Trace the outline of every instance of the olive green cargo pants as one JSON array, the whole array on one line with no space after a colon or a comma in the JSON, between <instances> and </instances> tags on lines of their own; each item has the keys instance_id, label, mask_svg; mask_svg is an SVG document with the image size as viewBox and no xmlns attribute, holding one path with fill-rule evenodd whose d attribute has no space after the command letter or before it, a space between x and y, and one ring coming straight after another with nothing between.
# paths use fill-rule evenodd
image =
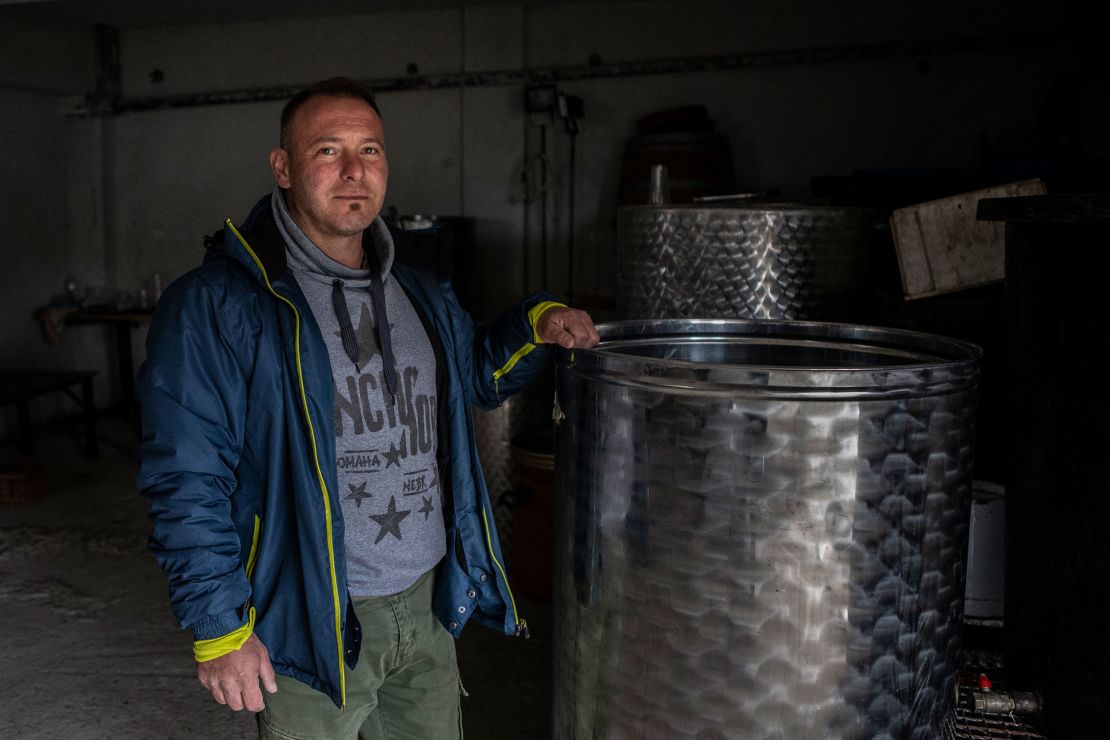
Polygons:
<instances>
[{"instance_id":1,"label":"olive green cargo pants","mask_svg":"<svg viewBox=\"0 0 1110 740\"><path fill-rule=\"evenodd\" d=\"M462 740L459 680L454 640L432 613L433 577L429 572L407 590L393 596L354 598L354 607L362 627L361 653L355 671L345 667L347 707L340 711L327 696L290 677L277 675L278 693L264 695L266 707L259 715L260 740Z\"/></svg>"}]
</instances>

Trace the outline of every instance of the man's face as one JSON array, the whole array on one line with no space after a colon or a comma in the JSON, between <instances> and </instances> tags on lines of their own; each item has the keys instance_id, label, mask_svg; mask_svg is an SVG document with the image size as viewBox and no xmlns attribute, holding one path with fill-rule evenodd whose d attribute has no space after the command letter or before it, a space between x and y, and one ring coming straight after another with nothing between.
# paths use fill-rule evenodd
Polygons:
<instances>
[{"instance_id":1,"label":"man's face","mask_svg":"<svg viewBox=\"0 0 1110 740\"><path fill-rule=\"evenodd\" d=\"M322 247L360 234L376 218L383 204L388 175L388 164L384 147L384 130L380 117L366 102L358 99L320 96L310 99L296 112L288 128L286 147L273 150L269 157L277 184L286 190L286 203L294 219L312 240Z\"/></svg>"}]
</instances>

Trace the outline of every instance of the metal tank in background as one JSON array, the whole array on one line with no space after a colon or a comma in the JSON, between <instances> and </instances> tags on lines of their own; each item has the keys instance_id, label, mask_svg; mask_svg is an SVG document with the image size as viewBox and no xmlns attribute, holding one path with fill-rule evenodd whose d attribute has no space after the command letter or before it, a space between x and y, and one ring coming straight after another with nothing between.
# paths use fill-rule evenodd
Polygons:
<instances>
[{"instance_id":1,"label":"metal tank in background","mask_svg":"<svg viewBox=\"0 0 1110 740\"><path fill-rule=\"evenodd\" d=\"M676 318L798 319L850 320L866 284L867 253L871 237L873 213L868 209L785 204L730 204L621 206L618 210L618 317L625 319Z\"/></svg>"},{"instance_id":2,"label":"metal tank in background","mask_svg":"<svg viewBox=\"0 0 1110 740\"><path fill-rule=\"evenodd\" d=\"M506 568L511 568L513 557L513 512L511 499L505 498L513 489L514 464L512 458L512 439L524 425L526 414L524 395L506 399L498 408L487 411L475 406L473 412L476 445L486 486L493 506L494 522L498 533Z\"/></svg>"},{"instance_id":3,"label":"metal tank in background","mask_svg":"<svg viewBox=\"0 0 1110 740\"><path fill-rule=\"evenodd\" d=\"M593 351L561 352L557 379L554 736L560 740L659 738L736 739L939 738L942 720L954 703L965 576L979 349L965 342L906 331L849 325L775 321L673 320L602 324L602 343Z\"/></svg>"},{"instance_id":4,"label":"metal tank in background","mask_svg":"<svg viewBox=\"0 0 1110 740\"><path fill-rule=\"evenodd\" d=\"M552 367L526 389L503 400L497 408L490 410L473 407L473 414L476 444L484 477L493 507L495 522L507 569L512 570L519 549L526 558L534 554L536 544L531 542L516 543L515 520L520 470L519 454L514 454L514 441L522 437L551 431L551 412L554 393L555 373ZM551 557L546 551L538 554L548 561Z\"/></svg>"}]
</instances>

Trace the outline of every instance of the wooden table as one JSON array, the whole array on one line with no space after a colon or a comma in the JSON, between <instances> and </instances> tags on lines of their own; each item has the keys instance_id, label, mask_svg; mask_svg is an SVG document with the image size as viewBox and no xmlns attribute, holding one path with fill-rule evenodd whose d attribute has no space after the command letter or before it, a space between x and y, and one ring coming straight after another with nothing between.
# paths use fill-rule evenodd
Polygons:
<instances>
[{"instance_id":1,"label":"wooden table","mask_svg":"<svg viewBox=\"0 0 1110 740\"><path fill-rule=\"evenodd\" d=\"M131 331L150 321L154 310L136 311L115 311L91 309L84 309L67 313L64 320L67 326L96 324L109 326L114 330L117 358L118 383L120 398L120 411L127 421L137 428L139 424L139 410L135 382L135 373L131 339Z\"/></svg>"}]
</instances>

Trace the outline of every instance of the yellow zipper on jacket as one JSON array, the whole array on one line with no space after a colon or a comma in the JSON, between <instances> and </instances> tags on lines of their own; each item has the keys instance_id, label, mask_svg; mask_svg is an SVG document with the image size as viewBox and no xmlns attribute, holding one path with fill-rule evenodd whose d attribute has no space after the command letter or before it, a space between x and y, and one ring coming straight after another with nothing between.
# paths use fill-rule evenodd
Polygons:
<instances>
[{"instance_id":1,"label":"yellow zipper on jacket","mask_svg":"<svg viewBox=\"0 0 1110 740\"><path fill-rule=\"evenodd\" d=\"M519 361L535 349L535 345L531 343L525 343L522 347L515 352L509 359L504 366L493 372L493 378L495 393L499 404L501 401L499 386L499 380L505 375L510 372Z\"/></svg>"},{"instance_id":2,"label":"yellow zipper on jacket","mask_svg":"<svg viewBox=\"0 0 1110 740\"><path fill-rule=\"evenodd\" d=\"M252 543L245 570L246 576L248 580L251 578L258 554L258 545L260 540L261 526L261 518L256 514L254 518L254 526L252 538Z\"/></svg>"},{"instance_id":3,"label":"yellow zipper on jacket","mask_svg":"<svg viewBox=\"0 0 1110 740\"><path fill-rule=\"evenodd\" d=\"M562 303L553 301L543 301L532 307L526 314L533 333L533 341L524 343L517 351L513 353L502 367L494 371L492 377L498 404L501 402L499 387L499 380L511 371L519 361L533 351L537 344L542 344L543 340L539 335L536 327L541 315L550 308L566 306Z\"/></svg>"},{"instance_id":4,"label":"yellow zipper on jacket","mask_svg":"<svg viewBox=\"0 0 1110 740\"><path fill-rule=\"evenodd\" d=\"M248 619L246 624L228 634L212 639L194 641L194 657L199 662L205 662L222 656L241 647L253 632L255 621L255 611L249 597L246 603ZM245 569L245 574L249 582L256 560L261 528L261 518L256 514L254 518L254 526L251 547Z\"/></svg>"},{"instance_id":5,"label":"yellow zipper on jacket","mask_svg":"<svg viewBox=\"0 0 1110 740\"><path fill-rule=\"evenodd\" d=\"M566 307L562 303L551 301L544 301L532 307L526 314L532 329L534 343L527 342L511 355L507 362L500 368L494 371L492 376L497 399L500 404L499 380L514 368L517 363L535 349L537 344L543 343L536 328L540 316L547 310L554 307ZM491 539L489 525L484 507L482 507L482 517L487 547L492 561L500 573L510 600L514 622L517 626L517 634L523 633L527 636L527 621L520 619L512 592L505 570L494 554Z\"/></svg>"},{"instance_id":6,"label":"yellow zipper on jacket","mask_svg":"<svg viewBox=\"0 0 1110 740\"><path fill-rule=\"evenodd\" d=\"M510 605L512 610L514 623L516 626L516 634L523 632L527 635L527 620L520 619L510 584L505 571L502 565L495 556L492 545L488 521L484 506L480 506L482 514L482 520L485 531L485 537L488 551L492 561L500 573L510 600Z\"/></svg>"},{"instance_id":7,"label":"yellow zipper on jacket","mask_svg":"<svg viewBox=\"0 0 1110 740\"><path fill-rule=\"evenodd\" d=\"M340 604L333 543L333 528L329 494L319 461L317 444L309 410L301 362L300 341L301 316L294 303L273 288L262 262L232 222L228 218L225 223L238 239L261 272L265 284L270 293L290 307L295 317L295 338L296 366L303 411L308 429L318 481L323 499L327 540L327 549L333 599L334 623L337 645L339 681L340 685L341 707L345 709L345 675L340 613Z\"/></svg>"}]
</instances>

